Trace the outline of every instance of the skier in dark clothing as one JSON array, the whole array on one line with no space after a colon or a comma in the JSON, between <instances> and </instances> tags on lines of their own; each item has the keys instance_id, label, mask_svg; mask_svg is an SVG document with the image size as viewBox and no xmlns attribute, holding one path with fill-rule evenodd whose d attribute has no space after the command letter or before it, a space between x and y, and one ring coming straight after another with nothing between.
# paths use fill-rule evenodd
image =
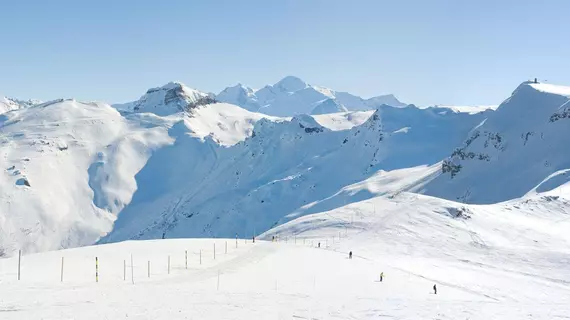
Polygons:
<instances>
[{"instance_id":1,"label":"skier in dark clothing","mask_svg":"<svg viewBox=\"0 0 570 320\"><path fill-rule=\"evenodd\" d=\"M320 248L320 241L318 244L318 248Z\"/></svg>"},{"instance_id":2,"label":"skier in dark clothing","mask_svg":"<svg viewBox=\"0 0 570 320\"><path fill-rule=\"evenodd\" d=\"M349 254L349 259L352 259L352 251L350 251Z\"/></svg>"},{"instance_id":3,"label":"skier in dark clothing","mask_svg":"<svg viewBox=\"0 0 570 320\"><path fill-rule=\"evenodd\" d=\"M433 286L434 294L437 294L437 288L435 284Z\"/></svg>"},{"instance_id":4,"label":"skier in dark clothing","mask_svg":"<svg viewBox=\"0 0 570 320\"><path fill-rule=\"evenodd\" d=\"M255 243L255 236L253 236L253 237L252 240L253 238L253 243Z\"/></svg>"}]
</instances>

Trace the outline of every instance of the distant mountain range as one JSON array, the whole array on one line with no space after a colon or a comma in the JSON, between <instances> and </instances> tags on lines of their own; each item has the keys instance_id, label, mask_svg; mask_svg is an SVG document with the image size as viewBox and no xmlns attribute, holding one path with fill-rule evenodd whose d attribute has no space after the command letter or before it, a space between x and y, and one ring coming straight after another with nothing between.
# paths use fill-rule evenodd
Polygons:
<instances>
[{"instance_id":1,"label":"distant mountain range","mask_svg":"<svg viewBox=\"0 0 570 320\"><path fill-rule=\"evenodd\" d=\"M406 106L391 94L365 99L346 92L339 92L325 88L308 84L295 76L287 76L273 85L268 85L258 90L254 90L241 84L227 88L215 96L217 100L237 105L247 110L277 116L292 116L298 114L322 114L339 112L373 110L384 104L396 107Z\"/></svg>"}]
</instances>

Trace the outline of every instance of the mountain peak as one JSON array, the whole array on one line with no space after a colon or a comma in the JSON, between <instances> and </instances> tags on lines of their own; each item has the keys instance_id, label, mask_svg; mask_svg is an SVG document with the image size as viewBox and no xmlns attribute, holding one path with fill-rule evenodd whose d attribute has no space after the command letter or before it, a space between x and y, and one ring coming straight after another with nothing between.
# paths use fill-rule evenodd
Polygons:
<instances>
[{"instance_id":1,"label":"mountain peak","mask_svg":"<svg viewBox=\"0 0 570 320\"><path fill-rule=\"evenodd\" d=\"M273 86L282 89L287 92L293 92L301 90L307 87L308 85L304 81L297 77L293 76L286 76Z\"/></svg>"},{"instance_id":2,"label":"mountain peak","mask_svg":"<svg viewBox=\"0 0 570 320\"><path fill-rule=\"evenodd\" d=\"M151 88L147 90L146 94L133 104L133 111L140 112L150 112L159 115L166 115L183 111L185 111L188 106L202 98L208 97L209 94L188 87L180 82L170 82L160 87Z\"/></svg>"},{"instance_id":3,"label":"mountain peak","mask_svg":"<svg viewBox=\"0 0 570 320\"><path fill-rule=\"evenodd\" d=\"M263 113L275 116L292 116L298 114L312 114L335 113L349 111L361 111L375 109L384 104L396 107L406 106L391 94L366 99L344 92L340 92L327 88L308 84L298 77L292 76L286 76L273 85L267 85L257 90L253 90L240 84L225 89L216 96L216 100L237 105L250 111Z\"/></svg>"},{"instance_id":4,"label":"mountain peak","mask_svg":"<svg viewBox=\"0 0 570 320\"><path fill-rule=\"evenodd\" d=\"M384 104L394 107L401 107L406 106L406 104L400 101L392 94L385 94L387 95L382 95L373 97L366 100L366 104L371 108L374 109Z\"/></svg>"}]
</instances>

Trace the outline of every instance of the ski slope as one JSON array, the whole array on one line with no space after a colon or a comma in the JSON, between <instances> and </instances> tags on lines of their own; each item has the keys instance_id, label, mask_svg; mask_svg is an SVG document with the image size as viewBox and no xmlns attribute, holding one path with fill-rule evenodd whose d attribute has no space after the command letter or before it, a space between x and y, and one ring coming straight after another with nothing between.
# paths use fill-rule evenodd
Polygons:
<instances>
[{"instance_id":1,"label":"ski slope","mask_svg":"<svg viewBox=\"0 0 570 320\"><path fill-rule=\"evenodd\" d=\"M391 199L375 198L329 211L300 218L269 231L254 243L248 239L189 239L132 241L28 255L22 257L21 280L17 280L17 258L0 259L0 317L7 319L267 319L563 319L570 310L569 237L566 232L570 223L567 219L554 224L551 220L561 218L561 201L536 197L525 203L506 203L499 205L462 207L464 216L455 216L460 204L405 192ZM95 283L95 256L99 263L99 282ZM64 261L63 283L60 278L62 257ZM438 288L438 295L431 293L434 283ZM353 259L348 259L348 251L354 251ZM381 271L384 275L383 283L378 281ZM279 242L270 242L276 235Z\"/></svg>"}]
</instances>

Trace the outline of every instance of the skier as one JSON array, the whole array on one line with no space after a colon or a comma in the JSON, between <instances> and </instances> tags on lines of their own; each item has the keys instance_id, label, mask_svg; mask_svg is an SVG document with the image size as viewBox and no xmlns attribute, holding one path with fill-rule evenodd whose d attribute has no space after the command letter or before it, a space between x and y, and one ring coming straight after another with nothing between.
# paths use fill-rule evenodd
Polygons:
<instances>
[{"instance_id":1,"label":"skier","mask_svg":"<svg viewBox=\"0 0 570 320\"><path fill-rule=\"evenodd\" d=\"M352 259L352 251L350 251L349 254L349 259Z\"/></svg>"},{"instance_id":2,"label":"skier","mask_svg":"<svg viewBox=\"0 0 570 320\"><path fill-rule=\"evenodd\" d=\"M437 294L437 288L435 283L433 286L434 294Z\"/></svg>"},{"instance_id":3,"label":"skier","mask_svg":"<svg viewBox=\"0 0 570 320\"><path fill-rule=\"evenodd\" d=\"M272 242L275 242L275 236L272 236Z\"/></svg>"},{"instance_id":4,"label":"skier","mask_svg":"<svg viewBox=\"0 0 570 320\"><path fill-rule=\"evenodd\" d=\"M253 243L255 243L255 236L253 236L253 237L252 240L253 238Z\"/></svg>"},{"instance_id":5,"label":"skier","mask_svg":"<svg viewBox=\"0 0 570 320\"><path fill-rule=\"evenodd\" d=\"M318 244L318 248L322 247L321 246L319 241Z\"/></svg>"},{"instance_id":6,"label":"skier","mask_svg":"<svg viewBox=\"0 0 570 320\"><path fill-rule=\"evenodd\" d=\"M385 273L381 272L380 277L380 282L384 281L383 280L384 274Z\"/></svg>"},{"instance_id":7,"label":"skier","mask_svg":"<svg viewBox=\"0 0 570 320\"><path fill-rule=\"evenodd\" d=\"M165 232L163 232L162 237L162 239L165 239Z\"/></svg>"}]
</instances>

